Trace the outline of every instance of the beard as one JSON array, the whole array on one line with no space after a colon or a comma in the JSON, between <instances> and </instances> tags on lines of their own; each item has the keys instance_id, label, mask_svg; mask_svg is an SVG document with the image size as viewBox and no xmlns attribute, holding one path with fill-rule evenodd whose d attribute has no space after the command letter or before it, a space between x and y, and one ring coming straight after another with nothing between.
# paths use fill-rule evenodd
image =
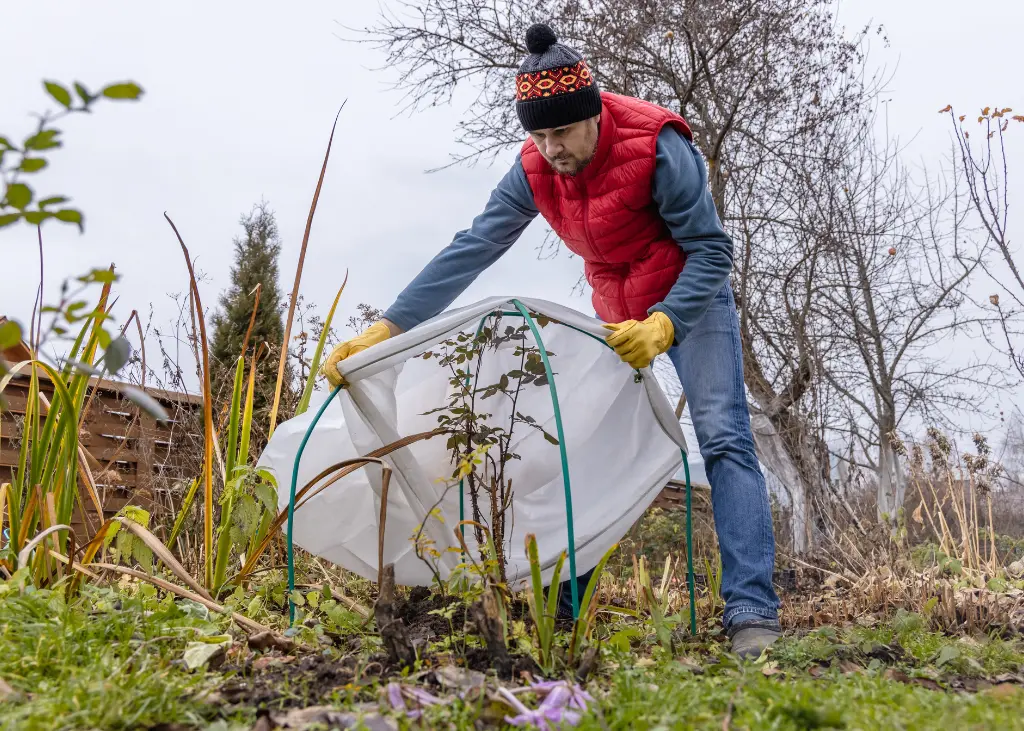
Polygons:
<instances>
[{"instance_id":1,"label":"beard","mask_svg":"<svg viewBox=\"0 0 1024 731\"><path fill-rule=\"evenodd\" d=\"M574 177L580 174L592 161L594 157L593 151L587 158L581 160L571 156L562 157L549 161L549 163L556 173L570 177Z\"/></svg>"}]
</instances>

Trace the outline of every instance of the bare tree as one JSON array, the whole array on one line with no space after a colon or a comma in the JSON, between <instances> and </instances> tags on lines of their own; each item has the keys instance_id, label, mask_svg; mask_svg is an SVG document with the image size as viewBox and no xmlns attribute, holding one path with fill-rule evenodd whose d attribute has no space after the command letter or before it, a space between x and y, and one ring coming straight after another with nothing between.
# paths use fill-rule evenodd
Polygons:
<instances>
[{"instance_id":1,"label":"bare tree","mask_svg":"<svg viewBox=\"0 0 1024 731\"><path fill-rule=\"evenodd\" d=\"M1011 121L1024 123L1024 115L1009 116L1013 109L984 107L977 118L978 127L974 138L964 126L967 115L957 116L951 105L939 112L948 113L953 127L955 146L954 161L960 163L959 169L974 213L998 252L996 261L1005 267L1005 272L999 272L996 267L985 264L986 273L1008 298L1009 302L1002 302L998 293L989 296L989 303L998 313L997 328L1004 349L1018 374L1024 378L1024 352L1021 345L1024 334L1021 318L1024 313L1024 277L1008 238L1008 208L1009 194L1006 137Z\"/></svg>"},{"instance_id":2,"label":"bare tree","mask_svg":"<svg viewBox=\"0 0 1024 731\"><path fill-rule=\"evenodd\" d=\"M905 429L907 416L916 415L929 424L957 430L957 416L977 409L980 395L995 384L994 368L972 355L958 357L950 352L954 343L966 344L968 338L979 333L987 318L967 298L968 283L984 261L988 244L966 226L967 207L956 182L932 178L918 185L901 164L898 144L887 139L877 143L873 123L836 136L848 140L841 154L816 176L815 210L821 221L809 223L820 231L826 244L814 303L819 321L833 324L832 336L838 345L820 371L849 409L849 433L878 480L878 515L893 517L903 504L906 471L900 461L898 430Z\"/></svg>"},{"instance_id":3,"label":"bare tree","mask_svg":"<svg viewBox=\"0 0 1024 731\"><path fill-rule=\"evenodd\" d=\"M719 213L739 244L735 286L743 327L745 378L760 428L755 435L762 458L806 504L810 494L824 494L828 471L827 452L818 426L809 420L803 402L813 382L812 334L806 324L807 299L798 307L781 309L787 315L762 328L752 312L755 299L761 311L779 311L778 287L764 289L759 277L772 261L752 249L764 232L775 192L787 182L792 156L802 154L807 141L823 123L861 109L878 85L862 76L864 31L847 40L836 25L833 0L549 0L535 3L524 0L431 0L419 5L401 4L361 37L387 54L387 67L398 71L397 87L406 92L410 109L451 101L456 87L472 86L479 95L456 133L465 150L453 162L475 161L521 143L523 137L514 109L511 76L526 53L522 38L531 21L552 21L562 38L583 51L603 89L643 98L680 112L692 125L696 144L707 160L711 190ZM804 518L799 546L809 547L813 534ZM791 269L807 270L807 258L788 262ZM776 339L765 339L771 329Z\"/></svg>"}]
</instances>

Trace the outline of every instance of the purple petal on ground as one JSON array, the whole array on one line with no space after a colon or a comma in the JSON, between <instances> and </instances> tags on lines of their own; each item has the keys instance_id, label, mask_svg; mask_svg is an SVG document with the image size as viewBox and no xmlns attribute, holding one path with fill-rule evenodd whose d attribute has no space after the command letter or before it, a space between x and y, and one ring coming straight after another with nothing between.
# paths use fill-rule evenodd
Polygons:
<instances>
[{"instance_id":1,"label":"purple petal on ground","mask_svg":"<svg viewBox=\"0 0 1024 731\"><path fill-rule=\"evenodd\" d=\"M406 706L402 694L402 689L400 685L392 682L387 685L387 693L389 702L394 710L406 710Z\"/></svg>"},{"instance_id":2,"label":"purple petal on ground","mask_svg":"<svg viewBox=\"0 0 1024 731\"><path fill-rule=\"evenodd\" d=\"M571 698L571 694L568 688L563 685L551 690L543 700L538 710L544 712L556 709L560 710L566 708Z\"/></svg>"},{"instance_id":3,"label":"purple petal on ground","mask_svg":"<svg viewBox=\"0 0 1024 731\"><path fill-rule=\"evenodd\" d=\"M517 690L525 692L528 691L542 693L547 693L557 687L565 686L565 681L559 680L551 680L547 681L535 681L528 686Z\"/></svg>"},{"instance_id":4,"label":"purple petal on ground","mask_svg":"<svg viewBox=\"0 0 1024 731\"><path fill-rule=\"evenodd\" d=\"M498 690L498 695L502 697L519 715L529 714L530 713L529 709L512 694L507 688L499 687Z\"/></svg>"},{"instance_id":5,"label":"purple petal on ground","mask_svg":"<svg viewBox=\"0 0 1024 731\"><path fill-rule=\"evenodd\" d=\"M505 716L505 721L510 725L518 727L523 726L535 726L543 731L552 731L552 728L544 714L534 711L529 711L514 717Z\"/></svg>"},{"instance_id":6,"label":"purple petal on ground","mask_svg":"<svg viewBox=\"0 0 1024 731\"><path fill-rule=\"evenodd\" d=\"M548 721L557 725L563 724L563 723L574 726L578 724L580 719L580 714L560 707L556 708L541 708L537 710L537 715L541 716Z\"/></svg>"},{"instance_id":7,"label":"purple petal on ground","mask_svg":"<svg viewBox=\"0 0 1024 731\"><path fill-rule=\"evenodd\" d=\"M570 710L563 710L561 713L561 722L573 726L578 725L581 719L581 714Z\"/></svg>"},{"instance_id":8,"label":"purple petal on ground","mask_svg":"<svg viewBox=\"0 0 1024 731\"><path fill-rule=\"evenodd\" d=\"M571 697L568 707L586 711L589 703L594 703L594 698L586 691L578 685L574 685L570 687Z\"/></svg>"},{"instance_id":9,"label":"purple petal on ground","mask_svg":"<svg viewBox=\"0 0 1024 731\"><path fill-rule=\"evenodd\" d=\"M413 700L422 705L438 705L444 703L441 699L426 691L418 688L410 687L406 687L405 691Z\"/></svg>"},{"instance_id":10,"label":"purple petal on ground","mask_svg":"<svg viewBox=\"0 0 1024 731\"><path fill-rule=\"evenodd\" d=\"M556 688L567 688L571 694L571 698L568 704L569 708L576 708L580 710L586 710L588 703L593 703L594 699L589 693L580 686L576 684L571 684L561 680L555 681L536 681L529 685L513 690L512 693L532 692L544 697Z\"/></svg>"}]
</instances>

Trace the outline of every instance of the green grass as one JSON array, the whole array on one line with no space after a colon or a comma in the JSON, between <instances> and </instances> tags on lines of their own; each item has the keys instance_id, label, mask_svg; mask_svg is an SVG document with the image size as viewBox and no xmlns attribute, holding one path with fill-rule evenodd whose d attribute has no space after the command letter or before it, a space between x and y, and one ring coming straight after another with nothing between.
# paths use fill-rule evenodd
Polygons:
<instances>
[{"instance_id":1,"label":"green grass","mask_svg":"<svg viewBox=\"0 0 1024 731\"><path fill-rule=\"evenodd\" d=\"M886 679L882 673L844 676L835 672L816 679L803 675L765 677L758 668L730 670L717 674L694 675L678 663L670 662L646 670L622 669L614 675L609 693L602 699L600 713L586 719L579 729L654 729L721 729L731 706L731 728L784 729L842 728L847 729L1024 728L1024 693L1018 692L1007 698L938 692Z\"/></svg>"},{"instance_id":2,"label":"green grass","mask_svg":"<svg viewBox=\"0 0 1024 731\"><path fill-rule=\"evenodd\" d=\"M876 670L881 663L911 670L923 670L933 674L955 674L973 678L991 677L1006 673L1018 673L1024 670L1024 642L985 636L969 637L952 637L939 633L927 631L925 619L917 614L899 610L893 619L877 628L850 627L842 629L824 628L809 633L799 638L783 639L772 652L780 667L804 670L813 665L845 660Z\"/></svg>"},{"instance_id":3,"label":"green grass","mask_svg":"<svg viewBox=\"0 0 1024 731\"><path fill-rule=\"evenodd\" d=\"M0 728L30 731L34 729L138 729L168 720L200 724L203 707L193 699L202 688L203 673L192 674L174 662L181 659L186 643L199 635L221 633L223 626L205 619L202 612L190 613L169 599L158 600L147 591L137 598L122 597L111 590L85 586L82 597L67 605L60 591L26 589L23 593L11 582L0 585L0 675L16 692L15 696L0 704Z\"/></svg>"},{"instance_id":4,"label":"green grass","mask_svg":"<svg viewBox=\"0 0 1024 731\"><path fill-rule=\"evenodd\" d=\"M789 730L820 729L1024 729L1024 689L1003 694L969 694L936 691L887 679L882 672L844 676L835 671L814 679L805 674L765 676L757 666L726 667L696 674L677 661L667 660L647 668L621 667L608 678L591 683L588 690L599 700L595 711L587 714L577 728L584 730L613 729L768 729ZM471 728L478 709L459 703L438 709L427 716L428 727Z\"/></svg>"},{"instance_id":5,"label":"green grass","mask_svg":"<svg viewBox=\"0 0 1024 731\"><path fill-rule=\"evenodd\" d=\"M955 682L964 678L993 680L1001 675L1024 672L1024 642L990 638L955 638L928 631L923 617L901 611L889 622L877 628L826 628L798 637L785 638L773 649L767 667L755 664L739 665L712 642L693 643L682 648L689 656L683 663L658 650L638 667L636 654L613 652L608 655L619 666L588 684L588 691L598 699L598 706L582 720L579 729L722 729L728 715L730 728L741 729L935 729L1024 729L1024 687L1006 685L995 691L972 693L954 691ZM470 729L460 722L470 709L457 704L437 711L431 718L435 723ZM917 684L919 678L931 687Z\"/></svg>"},{"instance_id":6,"label":"green grass","mask_svg":"<svg viewBox=\"0 0 1024 731\"><path fill-rule=\"evenodd\" d=\"M1024 672L1024 641L984 637L956 638L928 631L922 616L901 612L880 627L826 628L783 640L772 650L768 665L739 664L711 637L681 645L687 660L674 659L657 645L649 632L640 647L605 643L604 663L586 688L598 701L583 719L579 729L875 729L1024 729L1024 687L1007 685L973 694L955 690L964 678L994 680L1000 675ZM214 731L251 729L255 708L239 709L224 719L216 706L202 703L203 693L219 685L226 676L216 671L189 672L181 662L187 642L227 631L226 621L192 604L160 596L148 585L123 591L85 586L82 596L67 606L61 591L24 588L15 580L0 585L0 675L16 692L0 705L0 729L146 729L161 722ZM428 711L425 728L473 729L481 718L488 718L488 728L498 728L506 709L497 705L453 702ZM356 692L312 698L296 685L293 695L311 704L349 705L378 699L378 689L371 679ZM288 696L288 678L278 690Z\"/></svg>"}]
</instances>

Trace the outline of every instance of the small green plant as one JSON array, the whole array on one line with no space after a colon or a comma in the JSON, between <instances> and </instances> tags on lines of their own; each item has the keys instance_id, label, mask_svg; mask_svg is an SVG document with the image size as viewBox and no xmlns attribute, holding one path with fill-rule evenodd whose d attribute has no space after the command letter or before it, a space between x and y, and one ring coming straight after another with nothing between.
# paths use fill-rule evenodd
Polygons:
<instances>
[{"instance_id":1,"label":"small green plant","mask_svg":"<svg viewBox=\"0 0 1024 731\"><path fill-rule=\"evenodd\" d=\"M709 606L709 613L711 617L715 616L720 606L723 605L721 598L722 570L721 556L716 550L711 557L704 556L703 561L706 580L707 599Z\"/></svg>"},{"instance_id":2,"label":"small green plant","mask_svg":"<svg viewBox=\"0 0 1024 731\"><path fill-rule=\"evenodd\" d=\"M256 364L263 349L257 349L251 360L247 378L245 372L245 359L241 356L237 359L224 451L223 489L220 496L220 509L213 560L213 579L210 588L215 594L223 588L228 580L227 569L232 555L250 554L265 538L277 513L277 484L272 474L248 464L253 417ZM179 509L167 541L167 546L174 546L183 529L198 492L199 480L193 480ZM245 395L243 404L243 381Z\"/></svg>"},{"instance_id":3,"label":"small green plant","mask_svg":"<svg viewBox=\"0 0 1024 731\"><path fill-rule=\"evenodd\" d=\"M582 651L591 640L595 628L599 607L594 598L606 565L619 544L615 544L603 555L593 572L580 603L578 616L574 624L569 647L569 660L570 664L581 655Z\"/></svg>"},{"instance_id":4,"label":"small green plant","mask_svg":"<svg viewBox=\"0 0 1024 731\"><path fill-rule=\"evenodd\" d=\"M513 460L520 460L521 456L511 449L514 431L518 424L540 431L548 442L558 446L558 440L543 429L534 418L519 411L517 406L522 388L527 385L544 386L548 381L539 349L527 343L528 325L501 327L501 315L495 314L492 321L483 323L475 336L462 332L422 355L425 360L435 359L440 366L450 371L448 403L425 413L436 414L439 426L448 434L447 447L452 453L458 483L465 486L472 512L471 518L475 526L489 525L503 583L506 578L504 549L506 534L506 516L512 506L513 494L511 481L506 474L506 466ZM485 352L514 343L513 357L519 358L518 366L500 375L496 382L485 386L478 385ZM492 414L481 411L483 402L500 394L509 400L511 414L507 426L491 424ZM479 527L474 529L481 558L485 560L485 538ZM484 517L481 504L485 494L491 513ZM471 465L468 471L461 469L466 464Z\"/></svg>"},{"instance_id":5,"label":"small green plant","mask_svg":"<svg viewBox=\"0 0 1024 731\"><path fill-rule=\"evenodd\" d=\"M501 627L502 639L507 646L509 594L502 575L500 560L497 548L486 526L474 525L472 521L464 521L455 528L456 539L460 542L465 560L456 568L455 581L449 582L460 589L465 603L470 604L482 598L484 594L490 594L494 601ZM462 525L469 525L482 531L485 537L485 556L483 561L476 561L465 543L462 531Z\"/></svg>"},{"instance_id":6,"label":"small green plant","mask_svg":"<svg viewBox=\"0 0 1024 731\"><path fill-rule=\"evenodd\" d=\"M113 542L114 560L124 563L134 560L150 574L153 569L153 552L140 537L129 531L123 529L120 521L114 521L106 532L103 541L103 550L108 550ZM150 513L142 508L130 505L125 507L117 514L139 525L144 528L149 529Z\"/></svg>"},{"instance_id":7,"label":"small green plant","mask_svg":"<svg viewBox=\"0 0 1024 731\"><path fill-rule=\"evenodd\" d=\"M668 651L672 652L672 623L667 617L669 606L668 582L672 560L671 556L669 556L662 579L660 589L656 594L652 584L651 577L647 567L645 557L640 557L638 564L638 582L644 597L644 602L650 612L652 621L659 644Z\"/></svg>"},{"instance_id":8,"label":"small green plant","mask_svg":"<svg viewBox=\"0 0 1024 731\"><path fill-rule=\"evenodd\" d=\"M554 651L555 641L555 621L561 572L566 558L565 551L560 555L555 565L550 584L552 589L545 598L536 538L532 533L525 537L526 550L531 570L531 586L527 598L530 614L533 621L538 654L538 663L545 672L552 673L555 663Z\"/></svg>"}]
</instances>

